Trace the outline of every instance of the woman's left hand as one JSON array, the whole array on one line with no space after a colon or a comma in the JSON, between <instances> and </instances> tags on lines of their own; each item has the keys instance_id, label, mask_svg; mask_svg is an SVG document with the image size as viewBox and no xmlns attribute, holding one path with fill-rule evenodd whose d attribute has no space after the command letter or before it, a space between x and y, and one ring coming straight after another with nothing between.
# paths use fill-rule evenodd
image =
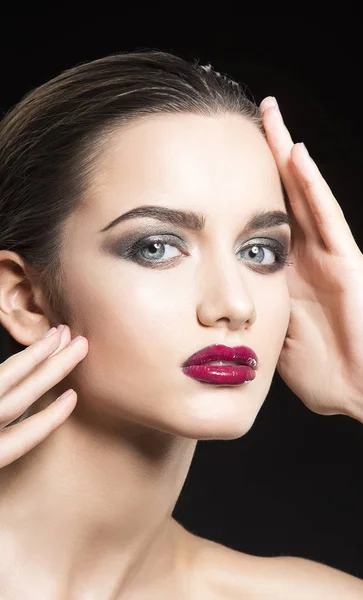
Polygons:
<instances>
[{"instance_id":1,"label":"woman's left hand","mask_svg":"<svg viewBox=\"0 0 363 600\"><path fill-rule=\"evenodd\" d=\"M269 145L288 196L289 204L287 208L293 221L294 242L290 257L292 264L285 267L291 305L290 322L277 366L279 374L291 390L312 411L322 415L343 414L351 416L363 423L363 256L355 241L338 203L316 165L302 144L294 144L273 98L268 96L261 104L263 122Z\"/></svg>"}]
</instances>

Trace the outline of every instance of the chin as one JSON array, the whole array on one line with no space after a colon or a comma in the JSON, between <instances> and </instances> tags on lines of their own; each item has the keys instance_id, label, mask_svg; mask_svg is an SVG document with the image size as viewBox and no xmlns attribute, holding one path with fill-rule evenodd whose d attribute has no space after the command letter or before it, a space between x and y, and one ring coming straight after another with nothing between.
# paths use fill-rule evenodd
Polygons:
<instances>
[{"instance_id":1,"label":"chin","mask_svg":"<svg viewBox=\"0 0 363 600\"><path fill-rule=\"evenodd\" d=\"M168 416L173 415L172 419L166 419L162 422L152 424L155 428L170 434L196 440L232 440L240 438L250 431L262 406L264 398L258 400L251 395L238 393L235 389L230 394L230 387L227 393L223 390L215 388L212 393L202 393L189 397L182 411L174 409Z\"/></svg>"},{"instance_id":2,"label":"chin","mask_svg":"<svg viewBox=\"0 0 363 600\"><path fill-rule=\"evenodd\" d=\"M258 414L254 414L249 417L242 417L238 419L229 420L225 419L215 420L202 423L195 423L192 432L189 431L185 437L188 437L199 440L234 440L243 436L249 432L253 425Z\"/></svg>"},{"instance_id":3,"label":"chin","mask_svg":"<svg viewBox=\"0 0 363 600\"><path fill-rule=\"evenodd\" d=\"M251 419L244 419L227 422L224 420L209 422L205 421L202 423L195 422L188 427L185 423L181 424L179 426L167 427L166 423L162 430L166 433L177 435L188 439L201 440L234 440L240 438L250 431L257 415L256 415Z\"/></svg>"}]
</instances>

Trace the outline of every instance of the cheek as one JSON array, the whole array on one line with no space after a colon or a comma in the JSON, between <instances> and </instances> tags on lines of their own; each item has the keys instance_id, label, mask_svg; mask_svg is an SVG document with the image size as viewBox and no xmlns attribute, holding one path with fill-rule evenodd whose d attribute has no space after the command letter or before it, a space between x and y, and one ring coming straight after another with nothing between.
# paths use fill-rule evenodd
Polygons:
<instances>
[{"instance_id":1,"label":"cheek","mask_svg":"<svg viewBox=\"0 0 363 600\"><path fill-rule=\"evenodd\" d=\"M176 340L183 329L182 315L188 303L187 286L181 285L180 278L172 282L165 275L143 271L141 275L130 269L128 275L121 277L119 272L114 274L110 272L107 278L97 280L97 287L89 285L90 293L78 292L73 297L88 297L80 314L79 328L89 341L90 349L86 360L91 363L98 361L97 370L102 365L118 364L124 368L140 369L157 364L172 342L171 336L175 335Z\"/></svg>"},{"instance_id":2,"label":"cheek","mask_svg":"<svg viewBox=\"0 0 363 600\"><path fill-rule=\"evenodd\" d=\"M190 349L190 333L186 329L186 323L190 322L195 334L195 322L190 318L191 292L179 276L172 281L161 274L144 272L138 277L135 271L126 278L109 274L108 279L97 280L97 287L93 284L82 312L79 328L89 341L89 351L86 357L76 368L73 375L81 396L87 398L87 406L97 410L101 400L104 412L114 416L114 410L118 411L118 415L133 419L137 413L140 418L154 406L157 411L160 404L160 396L170 398L180 384L180 366L185 357L186 349ZM79 297L79 290L72 297Z\"/></svg>"}]
</instances>

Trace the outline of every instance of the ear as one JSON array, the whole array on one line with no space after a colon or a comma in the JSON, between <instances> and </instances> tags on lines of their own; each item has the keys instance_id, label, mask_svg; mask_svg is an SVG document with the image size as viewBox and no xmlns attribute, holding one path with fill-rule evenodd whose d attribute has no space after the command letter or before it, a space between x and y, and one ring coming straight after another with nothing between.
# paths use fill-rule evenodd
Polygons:
<instances>
[{"instance_id":1,"label":"ear","mask_svg":"<svg viewBox=\"0 0 363 600\"><path fill-rule=\"evenodd\" d=\"M35 289L30 277L29 272L23 259L15 252L2 250L0 253L0 323L16 341L25 346L29 346L40 338L51 326L44 310L45 304L39 291Z\"/></svg>"}]
</instances>

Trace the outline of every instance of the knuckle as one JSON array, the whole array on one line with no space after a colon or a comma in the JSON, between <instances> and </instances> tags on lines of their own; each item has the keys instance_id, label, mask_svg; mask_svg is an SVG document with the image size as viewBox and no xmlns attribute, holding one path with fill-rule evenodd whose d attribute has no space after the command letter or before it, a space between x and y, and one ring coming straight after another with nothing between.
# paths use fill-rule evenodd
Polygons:
<instances>
[{"instance_id":1,"label":"knuckle","mask_svg":"<svg viewBox=\"0 0 363 600\"><path fill-rule=\"evenodd\" d=\"M2 405L3 398L0 398L0 427L7 427L7 425L17 419L24 411L24 409L15 406L11 401L7 402Z\"/></svg>"},{"instance_id":2,"label":"knuckle","mask_svg":"<svg viewBox=\"0 0 363 600\"><path fill-rule=\"evenodd\" d=\"M31 346L26 349L27 354L28 352L27 360L29 363L30 369L34 369L44 358L44 349L39 347L33 346Z\"/></svg>"},{"instance_id":3,"label":"knuckle","mask_svg":"<svg viewBox=\"0 0 363 600\"><path fill-rule=\"evenodd\" d=\"M34 356L34 353L30 353L28 358L28 362L29 370L31 371L35 369L38 366L39 362L36 356Z\"/></svg>"}]
</instances>

